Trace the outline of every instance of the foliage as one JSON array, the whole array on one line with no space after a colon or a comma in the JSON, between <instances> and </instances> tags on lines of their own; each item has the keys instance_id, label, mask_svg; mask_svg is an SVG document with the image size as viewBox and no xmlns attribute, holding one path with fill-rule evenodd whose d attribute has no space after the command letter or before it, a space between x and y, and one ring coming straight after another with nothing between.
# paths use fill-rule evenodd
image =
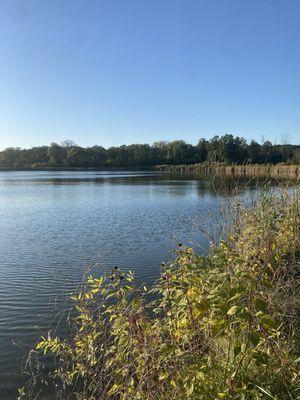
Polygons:
<instances>
[{"instance_id":1,"label":"foliage","mask_svg":"<svg viewBox=\"0 0 300 400\"><path fill-rule=\"evenodd\" d=\"M46 167L79 167L83 168L108 167L124 167L153 166L159 164L189 164L205 162L220 162L241 164L245 162L256 163L267 163L290 162L299 163L299 146L289 144L273 145L268 140L260 144L252 140L249 145L244 138L227 134L220 137L215 136L210 140L200 139L196 147L181 140L169 142L157 142L152 145L146 144L134 144L107 148L96 146L83 148L68 140L59 144L53 143L49 146L37 147L30 149L8 148L0 152L0 167L11 168Z\"/></svg>"},{"instance_id":2,"label":"foliage","mask_svg":"<svg viewBox=\"0 0 300 400\"><path fill-rule=\"evenodd\" d=\"M235 399L300 399L299 308L300 225L300 200L299 191L278 191L261 195L253 205L238 203L231 205L228 211L230 225L219 244L212 244L208 256L197 255L193 249L179 245L178 256L171 264L163 265L160 278L150 292L144 287L135 288L132 272L125 273L116 268L109 274L99 278L89 277L84 288L72 297L77 314L70 338L62 339L51 334L38 342L35 352L40 357L51 355L55 364L55 371L44 379L55 384L56 398L65 399L173 400L184 399L196 400ZM40 383L26 389L27 393L34 394Z\"/></svg>"}]
</instances>

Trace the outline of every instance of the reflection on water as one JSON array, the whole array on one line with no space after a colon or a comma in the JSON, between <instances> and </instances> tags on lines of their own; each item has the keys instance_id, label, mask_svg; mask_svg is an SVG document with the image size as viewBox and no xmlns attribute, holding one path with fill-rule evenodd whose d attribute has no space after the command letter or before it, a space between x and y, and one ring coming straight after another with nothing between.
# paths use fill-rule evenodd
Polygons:
<instances>
[{"instance_id":1,"label":"reflection on water","mask_svg":"<svg viewBox=\"0 0 300 400\"><path fill-rule=\"evenodd\" d=\"M211 230L219 216L218 211L225 188L228 195L236 194L236 183L226 179L198 179L181 175L171 175L149 172L0 172L0 244L1 254L0 277L0 400L16 399L15 388L20 380L19 375L20 361L25 349L32 345L40 333L44 333L49 325L54 322L53 302L57 311L62 307L66 294L70 293L82 279L85 267L94 264L96 274L114 265L134 271L138 281L150 283L158 276L161 261L170 259L177 241L187 243L192 240L202 252L208 247L207 237L201 234L202 229ZM257 182L247 182L239 181L247 192L255 189Z\"/></svg>"}]
</instances>

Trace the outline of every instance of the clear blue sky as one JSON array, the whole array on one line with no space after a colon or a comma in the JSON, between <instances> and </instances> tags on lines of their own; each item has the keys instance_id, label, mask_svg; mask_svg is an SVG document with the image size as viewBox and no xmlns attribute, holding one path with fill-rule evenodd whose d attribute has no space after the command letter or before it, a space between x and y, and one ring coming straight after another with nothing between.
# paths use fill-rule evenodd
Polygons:
<instances>
[{"instance_id":1,"label":"clear blue sky","mask_svg":"<svg viewBox=\"0 0 300 400\"><path fill-rule=\"evenodd\" d=\"M300 0L66 0L0 0L0 148L11 146L29 147L71 138L81 146L100 144L105 146L162 140L183 139L195 144L199 138L229 133L259 140L263 137L280 143L283 135L289 137L290 142L300 143Z\"/></svg>"}]
</instances>

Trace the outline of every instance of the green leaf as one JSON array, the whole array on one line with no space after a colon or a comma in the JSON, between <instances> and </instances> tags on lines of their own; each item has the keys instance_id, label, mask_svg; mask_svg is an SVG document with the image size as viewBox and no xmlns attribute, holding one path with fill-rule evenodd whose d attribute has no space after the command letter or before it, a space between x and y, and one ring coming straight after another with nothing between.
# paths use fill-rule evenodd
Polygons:
<instances>
[{"instance_id":1,"label":"green leaf","mask_svg":"<svg viewBox=\"0 0 300 400\"><path fill-rule=\"evenodd\" d=\"M269 316L265 315L267 316L262 317L261 321L265 328L270 329L275 329L276 327L276 323L274 319Z\"/></svg>"},{"instance_id":2,"label":"green leaf","mask_svg":"<svg viewBox=\"0 0 300 400\"><path fill-rule=\"evenodd\" d=\"M240 354L241 350L241 345L235 345L234 348L234 356L236 357Z\"/></svg>"},{"instance_id":3,"label":"green leaf","mask_svg":"<svg viewBox=\"0 0 300 400\"><path fill-rule=\"evenodd\" d=\"M253 301L255 308L257 311L261 311L265 312L267 309L267 303L260 297L255 297Z\"/></svg>"},{"instance_id":4,"label":"green leaf","mask_svg":"<svg viewBox=\"0 0 300 400\"><path fill-rule=\"evenodd\" d=\"M253 354L253 356L257 363L265 365L267 365L269 360L269 357L267 353L260 351L255 351Z\"/></svg>"},{"instance_id":5,"label":"green leaf","mask_svg":"<svg viewBox=\"0 0 300 400\"><path fill-rule=\"evenodd\" d=\"M174 346L173 346L170 344L165 344L162 348L162 352L165 354L169 354L173 352L174 350Z\"/></svg>"},{"instance_id":6,"label":"green leaf","mask_svg":"<svg viewBox=\"0 0 300 400\"><path fill-rule=\"evenodd\" d=\"M249 338L251 342L254 346L257 346L260 341L261 337L257 332L253 332L249 334Z\"/></svg>"},{"instance_id":7,"label":"green leaf","mask_svg":"<svg viewBox=\"0 0 300 400\"><path fill-rule=\"evenodd\" d=\"M194 389L194 382L193 380L189 380L186 391L188 396L189 396L193 393Z\"/></svg>"},{"instance_id":8,"label":"green leaf","mask_svg":"<svg viewBox=\"0 0 300 400\"><path fill-rule=\"evenodd\" d=\"M270 398L274 400L277 400L270 392L263 388L257 385L253 385L261 391L261 392L265 394Z\"/></svg>"},{"instance_id":9,"label":"green leaf","mask_svg":"<svg viewBox=\"0 0 300 400\"><path fill-rule=\"evenodd\" d=\"M236 314L237 310L238 310L238 306L233 306L227 311L227 315L232 315Z\"/></svg>"},{"instance_id":10,"label":"green leaf","mask_svg":"<svg viewBox=\"0 0 300 400\"><path fill-rule=\"evenodd\" d=\"M165 380L168 376L168 373L166 372L161 372L159 375L159 381Z\"/></svg>"}]
</instances>

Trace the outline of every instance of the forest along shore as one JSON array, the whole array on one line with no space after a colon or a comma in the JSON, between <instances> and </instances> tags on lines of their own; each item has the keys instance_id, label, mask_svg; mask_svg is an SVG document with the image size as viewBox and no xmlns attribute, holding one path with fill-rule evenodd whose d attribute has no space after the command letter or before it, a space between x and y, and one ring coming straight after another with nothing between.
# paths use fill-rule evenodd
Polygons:
<instances>
[{"instance_id":1,"label":"forest along shore","mask_svg":"<svg viewBox=\"0 0 300 400\"><path fill-rule=\"evenodd\" d=\"M261 164L235 165L235 166L230 165L216 164L212 163L210 164L202 163L204 164L182 165L159 165L155 167L155 171L166 172L194 172L202 174L241 176L286 178L300 180L300 165L295 165L275 164L277 165Z\"/></svg>"}]
</instances>

